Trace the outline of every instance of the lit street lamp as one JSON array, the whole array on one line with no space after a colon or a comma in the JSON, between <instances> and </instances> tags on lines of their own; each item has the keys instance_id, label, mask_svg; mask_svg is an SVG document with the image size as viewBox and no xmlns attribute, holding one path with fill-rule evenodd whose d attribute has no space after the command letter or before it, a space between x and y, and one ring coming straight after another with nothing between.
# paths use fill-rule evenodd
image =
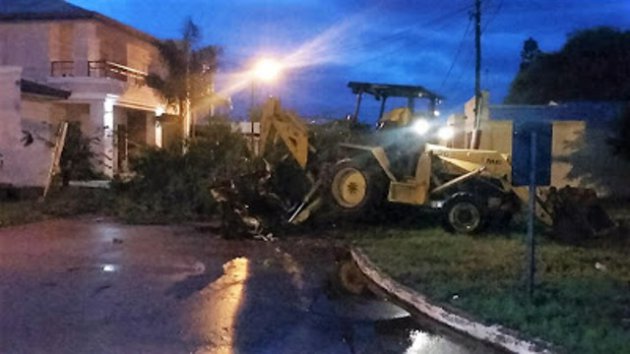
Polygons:
<instances>
[{"instance_id":1,"label":"lit street lamp","mask_svg":"<svg viewBox=\"0 0 630 354\"><path fill-rule=\"evenodd\" d=\"M251 72L251 98L250 105L252 109L254 106L254 95L255 85L257 81L265 83L272 83L278 79L282 70L282 65L276 60L269 58L262 58L255 63Z\"/></svg>"},{"instance_id":2,"label":"lit street lamp","mask_svg":"<svg viewBox=\"0 0 630 354\"><path fill-rule=\"evenodd\" d=\"M251 72L251 90L250 107L251 141L252 151L255 151L254 144L254 117L255 95L255 86L257 81L270 84L276 81L282 72L282 66L279 61L269 58L262 58L255 63Z\"/></svg>"},{"instance_id":3,"label":"lit street lamp","mask_svg":"<svg viewBox=\"0 0 630 354\"><path fill-rule=\"evenodd\" d=\"M282 69L281 64L277 61L273 59L267 58L263 58L257 62L253 70L255 78L261 81L269 83L275 81L281 73Z\"/></svg>"}]
</instances>

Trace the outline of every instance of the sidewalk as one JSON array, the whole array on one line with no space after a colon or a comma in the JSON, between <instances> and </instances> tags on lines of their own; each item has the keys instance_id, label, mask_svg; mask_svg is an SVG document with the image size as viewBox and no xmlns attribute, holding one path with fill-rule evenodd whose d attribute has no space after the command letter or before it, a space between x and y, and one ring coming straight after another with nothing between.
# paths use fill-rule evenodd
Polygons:
<instances>
[{"instance_id":1,"label":"sidewalk","mask_svg":"<svg viewBox=\"0 0 630 354\"><path fill-rule=\"evenodd\" d=\"M449 327L482 341L488 342L501 348L516 353L530 353L535 354L552 353L545 344L521 338L513 331L498 325L490 326L477 322L465 315L456 313L456 311L435 305L425 296L416 291L397 282L375 266L360 248L355 248L351 250L352 257L360 271L369 279L392 297L410 307L427 316Z\"/></svg>"}]
</instances>

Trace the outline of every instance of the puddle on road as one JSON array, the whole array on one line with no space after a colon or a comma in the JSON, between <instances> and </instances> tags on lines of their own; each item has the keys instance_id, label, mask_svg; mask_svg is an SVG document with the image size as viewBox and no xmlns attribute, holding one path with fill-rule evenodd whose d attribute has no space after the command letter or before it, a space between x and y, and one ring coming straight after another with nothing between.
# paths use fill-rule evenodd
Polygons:
<instances>
[{"instance_id":1,"label":"puddle on road","mask_svg":"<svg viewBox=\"0 0 630 354\"><path fill-rule=\"evenodd\" d=\"M266 258L254 261L241 257L226 262L214 275L204 272L191 275L174 285L169 294L175 296L190 308L184 325L188 329L184 335L186 341L192 344L191 353L254 353L265 348L266 352L293 352L309 348L315 350L325 343L326 353L415 353L457 354L500 353L486 345L423 322L419 323L408 312L392 303L373 294L353 295L330 288L332 284L329 278L288 252L276 250L272 261ZM270 326L267 331L263 326Z\"/></svg>"},{"instance_id":2,"label":"puddle on road","mask_svg":"<svg viewBox=\"0 0 630 354\"><path fill-rule=\"evenodd\" d=\"M112 264L106 264L102 266L102 271L105 272L114 272L118 270L119 268L120 267Z\"/></svg>"},{"instance_id":3,"label":"puddle on road","mask_svg":"<svg viewBox=\"0 0 630 354\"><path fill-rule=\"evenodd\" d=\"M194 292L208 290L212 297L200 297L196 307L193 321L197 323L193 327L193 333L188 333L188 337L203 338L204 342L212 343L212 347L203 346L193 350L195 354L209 353L218 354L230 354L234 352L236 327L240 307L245 295L246 281L249 276L249 260L244 257L237 257L223 264L223 275L211 281L204 279L200 280L202 288L193 288ZM190 289L190 284L184 284L179 286ZM202 277L207 274L196 275Z\"/></svg>"},{"instance_id":4,"label":"puddle on road","mask_svg":"<svg viewBox=\"0 0 630 354\"><path fill-rule=\"evenodd\" d=\"M331 300L331 308L334 313L346 326L344 338L353 353L394 353L417 354L480 354L503 353L494 348L444 327L428 319L419 322L416 317L412 317L408 312L392 303L370 294L362 296L344 296Z\"/></svg>"},{"instance_id":5,"label":"puddle on road","mask_svg":"<svg viewBox=\"0 0 630 354\"><path fill-rule=\"evenodd\" d=\"M347 329L344 331L351 334L344 338L348 343L352 352L371 353L440 354L479 354L504 353L497 349L444 326L429 318L415 317L405 310L384 298L382 294L376 294L369 291L367 286L362 295L355 295L336 288L331 290L332 296L320 297L314 304L314 310L332 311L336 316L346 323ZM334 282L327 284L332 287Z\"/></svg>"}]
</instances>

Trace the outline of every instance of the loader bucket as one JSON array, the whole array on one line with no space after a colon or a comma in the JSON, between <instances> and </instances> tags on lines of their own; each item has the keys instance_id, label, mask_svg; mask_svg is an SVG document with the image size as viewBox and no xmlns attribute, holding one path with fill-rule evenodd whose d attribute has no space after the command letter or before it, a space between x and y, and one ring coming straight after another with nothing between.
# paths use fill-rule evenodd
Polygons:
<instances>
[{"instance_id":1,"label":"loader bucket","mask_svg":"<svg viewBox=\"0 0 630 354\"><path fill-rule=\"evenodd\" d=\"M561 240L572 242L583 240L603 235L609 233L616 228L616 225L601 205L594 190L586 188L576 188L568 186L560 189L551 188L548 193L544 206L551 214L553 218L553 226L554 236Z\"/></svg>"}]
</instances>

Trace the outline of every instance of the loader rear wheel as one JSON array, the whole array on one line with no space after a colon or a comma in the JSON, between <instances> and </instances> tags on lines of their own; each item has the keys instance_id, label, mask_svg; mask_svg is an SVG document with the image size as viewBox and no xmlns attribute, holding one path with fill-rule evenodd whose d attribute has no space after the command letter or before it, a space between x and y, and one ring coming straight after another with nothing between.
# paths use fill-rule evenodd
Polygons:
<instances>
[{"instance_id":1,"label":"loader rear wheel","mask_svg":"<svg viewBox=\"0 0 630 354\"><path fill-rule=\"evenodd\" d=\"M446 203L443 208L444 212L444 226L448 231L466 234L473 234L480 231L484 225L484 211L476 201L472 197L466 196L462 196L460 197L456 197Z\"/></svg>"},{"instance_id":2,"label":"loader rear wheel","mask_svg":"<svg viewBox=\"0 0 630 354\"><path fill-rule=\"evenodd\" d=\"M331 175L330 192L331 200L335 207L347 215L359 217L363 215L383 199L383 179L378 172L362 166L351 160L345 160L336 165Z\"/></svg>"}]
</instances>

